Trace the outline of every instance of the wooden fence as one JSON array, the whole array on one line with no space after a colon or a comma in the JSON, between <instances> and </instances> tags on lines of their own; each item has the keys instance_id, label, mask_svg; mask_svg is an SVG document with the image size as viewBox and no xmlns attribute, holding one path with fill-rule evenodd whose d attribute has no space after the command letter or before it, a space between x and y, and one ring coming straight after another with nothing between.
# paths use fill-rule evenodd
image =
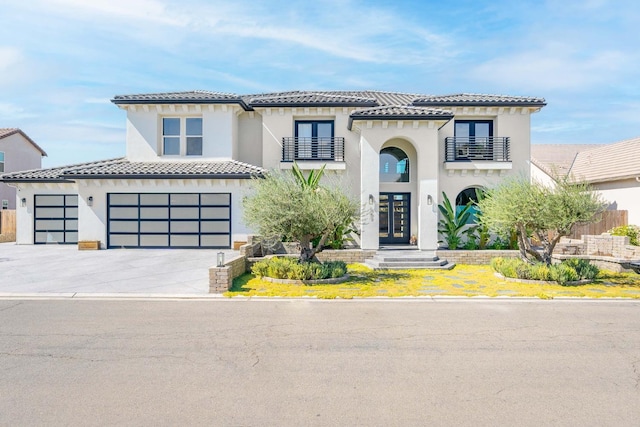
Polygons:
<instances>
[{"instance_id":1,"label":"wooden fence","mask_svg":"<svg viewBox=\"0 0 640 427\"><path fill-rule=\"evenodd\" d=\"M15 235L16 231L16 210L0 210L0 234L11 234Z\"/></svg>"},{"instance_id":2,"label":"wooden fence","mask_svg":"<svg viewBox=\"0 0 640 427\"><path fill-rule=\"evenodd\" d=\"M601 220L598 222L582 225L577 225L572 228L572 233L568 237L574 239L580 239L582 235L599 235L617 226L628 225L628 210L609 210L603 212Z\"/></svg>"}]
</instances>

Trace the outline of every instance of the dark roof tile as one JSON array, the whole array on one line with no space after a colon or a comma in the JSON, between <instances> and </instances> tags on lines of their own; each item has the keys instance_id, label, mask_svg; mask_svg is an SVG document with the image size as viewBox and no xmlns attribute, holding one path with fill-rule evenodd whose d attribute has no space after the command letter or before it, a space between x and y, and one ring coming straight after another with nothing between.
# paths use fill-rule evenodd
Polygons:
<instances>
[{"instance_id":1,"label":"dark roof tile","mask_svg":"<svg viewBox=\"0 0 640 427\"><path fill-rule=\"evenodd\" d=\"M517 96L461 93L462 94L456 94L440 96L432 96L416 98L413 102L413 105L420 106L511 106L542 106L546 105L545 98L540 98Z\"/></svg>"},{"instance_id":2,"label":"dark roof tile","mask_svg":"<svg viewBox=\"0 0 640 427\"><path fill-rule=\"evenodd\" d=\"M123 158L114 159L36 170L11 173L0 176L0 180L5 182L50 181L62 182L82 178L230 178L249 178L254 175L261 175L267 171L262 168L233 160L219 161L168 161L146 162L131 162Z\"/></svg>"}]
</instances>

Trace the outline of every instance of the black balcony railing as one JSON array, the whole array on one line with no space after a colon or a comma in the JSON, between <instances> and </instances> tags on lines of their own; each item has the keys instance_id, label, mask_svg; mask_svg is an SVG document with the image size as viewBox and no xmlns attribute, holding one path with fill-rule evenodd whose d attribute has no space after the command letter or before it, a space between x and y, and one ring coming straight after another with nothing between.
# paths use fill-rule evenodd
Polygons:
<instances>
[{"instance_id":1,"label":"black balcony railing","mask_svg":"<svg viewBox=\"0 0 640 427\"><path fill-rule=\"evenodd\" d=\"M477 160L484 161L507 162L511 161L510 154L510 142L509 137L447 137L445 140L445 161L449 162L460 161L473 161Z\"/></svg>"},{"instance_id":2,"label":"black balcony railing","mask_svg":"<svg viewBox=\"0 0 640 427\"><path fill-rule=\"evenodd\" d=\"M344 161L344 137L284 137L282 147L282 162L288 162L310 160Z\"/></svg>"}]
</instances>

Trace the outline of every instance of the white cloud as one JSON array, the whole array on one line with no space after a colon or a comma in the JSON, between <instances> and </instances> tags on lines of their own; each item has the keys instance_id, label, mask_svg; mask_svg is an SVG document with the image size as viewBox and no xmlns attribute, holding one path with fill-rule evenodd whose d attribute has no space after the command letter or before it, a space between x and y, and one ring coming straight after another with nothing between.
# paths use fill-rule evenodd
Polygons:
<instances>
[{"instance_id":1,"label":"white cloud","mask_svg":"<svg viewBox=\"0 0 640 427\"><path fill-rule=\"evenodd\" d=\"M13 121L21 119L36 117L33 113L28 113L22 108L10 103L0 103L0 116L5 123L9 121Z\"/></svg>"},{"instance_id":2,"label":"white cloud","mask_svg":"<svg viewBox=\"0 0 640 427\"><path fill-rule=\"evenodd\" d=\"M186 25L186 20L176 13L171 13L163 2L155 0L89 0L49 0L50 4L55 3L64 8L66 15L77 18L79 14L85 14L104 19L104 15L111 15L111 17L118 17L123 19L175 26L182 26Z\"/></svg>"},{"instance_id":3,"label":"white cloud","mask_svg":"<svg viewBox=\"0 0 640 427\"><path fill-rule=\"evenodd\" d=\"M478 66L471 72L474 78L482 81L513 88L524 88L528 90L583 90L594 85L610 81L613 75L620 73L626 73L634 60L622 52L613 50L603 51L593 51L588 55L584 55L565 45L549 45L544 48L516 53L491 59Z\"/></svg>"},{"instance_id":4,"label":"white cloud","mask_svg":"<svg viewBox=\"0 0 640 427\"><path fill-rule=\"evenodd\" d=\"M23 56L20 50L14 47L4 46L0 46L0 73L16 65L23 60Z\"/></svg>"}]
</instances>

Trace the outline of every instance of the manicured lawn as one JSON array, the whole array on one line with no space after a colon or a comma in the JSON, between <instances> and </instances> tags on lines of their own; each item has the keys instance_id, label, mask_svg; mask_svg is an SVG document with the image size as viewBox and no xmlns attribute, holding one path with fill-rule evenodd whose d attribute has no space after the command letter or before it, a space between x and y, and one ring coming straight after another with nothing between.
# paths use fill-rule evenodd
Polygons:
<instances>
[{"instance_id":1,"label":"manicured lawn","mask_svg":"<svg viewBox=\"0 0 640 427\"><path fill-rule=\"evenodd\" d=\"M469 297L479 296L498 297L502 296L523 297L537 297L547 299L557 297L630 298L640 299L640 275L633 273L615 273L608 271L602 271L595 283L577 286L566 286L543 284L528 284L509 282L496 277L489 266L459 265L452 270L400 270L374 271L360 264L353 264L349 266L350 279L345 283L328 285L290 285L270 283L259 279L248 273L235 279L233 288L223 295L230 297L237 296L295 297L337 298L374 297L458 296Z\"/></svg>"}]
</instances>

